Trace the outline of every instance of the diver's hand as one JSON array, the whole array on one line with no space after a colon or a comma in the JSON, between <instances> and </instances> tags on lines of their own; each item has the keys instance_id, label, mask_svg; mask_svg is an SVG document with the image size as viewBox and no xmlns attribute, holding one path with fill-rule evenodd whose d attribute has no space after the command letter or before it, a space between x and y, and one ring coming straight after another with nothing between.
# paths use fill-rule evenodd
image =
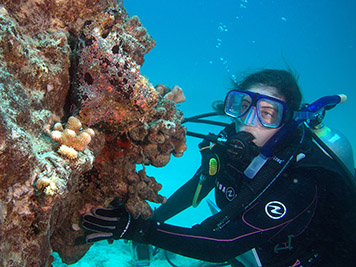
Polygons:
<instances>
[{"instance_id":1,"label":"diver's hand","mask_svg":"<svg viewBox=\"0 0 356 267\"><path fill-rule=\"evenodd\" d=\"M126 212L126 211L123 205L110 209L102 208L92 208L91 213L87 213L82 216L82 227L89 232L85 237L86 243L91 243L96 242L102 240L114 240L124 238L126 234L130 227L132 219L130 214Z\"/></svg>"}]
</instances>

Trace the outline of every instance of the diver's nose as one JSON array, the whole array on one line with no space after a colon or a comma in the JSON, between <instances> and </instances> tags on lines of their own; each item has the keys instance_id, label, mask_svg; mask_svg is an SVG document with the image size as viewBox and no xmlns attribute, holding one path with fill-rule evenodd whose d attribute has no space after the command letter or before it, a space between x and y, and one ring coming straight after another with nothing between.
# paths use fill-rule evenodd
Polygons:
<instances>
[{"instance_id":1,"label":"diver's nose","mask_svg":"<svg viewBox=\"0 0 356 267\"><path fill-rule=\"evenodd\" d=\"M246 113L244 120L243 118L243 123L246 125L258 125L259 123L257 116L257 114L256 107L251 107L251 108L247 114Z\"/></svg>"}]
</instances>

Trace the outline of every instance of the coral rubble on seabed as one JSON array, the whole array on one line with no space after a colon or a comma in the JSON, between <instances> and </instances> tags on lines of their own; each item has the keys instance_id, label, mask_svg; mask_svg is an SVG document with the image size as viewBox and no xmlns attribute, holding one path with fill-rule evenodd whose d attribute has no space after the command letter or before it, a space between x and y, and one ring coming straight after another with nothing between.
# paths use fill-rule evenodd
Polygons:
<instances>
[{"instance_id":1,"label":"coral rubble on seabed","mask_svg":"<svg viewBox=\"0 0 356 267\"><path fill-rule=\"evenodd\" d=\"M180 87L169 88L159 84L155 89L139 71L146 55L156 44L137 17L129 17L120 1L112 0L74 1L32 0L4 1L0 4L0 228L0 266L48 266L51 252L57 251L66 264L77 262L88 251L89 245L76 245L75 240L84 233L77 227L81 214L94 206L101 205L108 206L114 198L120 200L134 217L151 217L152 211L146 200L161 203L166 199L157 193L162 187L143 170L136 172L136 164L163 166L169 161L171 154L180 157L185 150L185 128L180 125L184 115L176 108L176 104L185 100ZM59 123L68 121L64 127Z\"/></svg>"}]
</instances>

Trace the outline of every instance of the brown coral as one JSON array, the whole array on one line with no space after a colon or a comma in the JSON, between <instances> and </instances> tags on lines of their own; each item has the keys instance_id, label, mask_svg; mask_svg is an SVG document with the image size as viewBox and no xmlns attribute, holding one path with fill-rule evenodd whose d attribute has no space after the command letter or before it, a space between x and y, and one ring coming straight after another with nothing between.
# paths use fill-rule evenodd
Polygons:
<instances>
[{"instance_id":1,"label":"brown coral","mask_svg":"<svg viewBox=\"0 0 356 267\"><path fill-rule=\"evenodd\" d=\"M176 103L181 103L185 101L186 99L183 93L183 89L176 85L175 85L171 91L167 93L164 97Z\"/></svg>"},{"instance_id":2,"label":"brown coral","mask_svg":"<svg viewBox=\"0 0 356 267\"><path fill-rule=\"evenodd\" d=\"M126 207L129 212L136 218L140 216L140 215L144 218L150 218L153 214L152 209L150 209L147 203L142 200L146 199L152 202L158 203L162 203L165 198L158 194L158 191L162 189L162 185L157 183L155 179L147 176L144 170L140 170L137 174L133 174L128 177L129 184L128 191L128 199L126 203Z\"/></svg>"},{"instance_id":3,"label":"brown coral","mask_svg":"<svg viewBox=\"0 0 356 267\"><path fill-rule=\"evenodd\" d=\"M2 3L12 17L14 17L21 27L24 32L30 36L33 36L40 32L44 32L52 30L62 29L66 29L78 35L80 29L86 20L87 20L97 17L98 13L107 8L114 7L118 8L123 7L122 0L93 0L89 1L85 0L68 1L64 0L46 0L39 0L35 1L31 0L26 0L12 1L2 1ZM122 10L122 15L127 16L126 12Z\"/></svg>"},{"instance_id":4,"label":"brown coral","mask_svg":"<svg viewBox=\"0 0 356 267\"><path fill-rule=\"evenodd\" d=\"M138 161L138 163L142 163L159 167L165 166L169 161L172 153L175 156L181 156L186 149L185 140L186 128L181 125L183 118L182 113L176 109L175 103L163 97L157 104L156 111L151 121L149 121L140 127L134 128L129 131L129 135L132 140L139 143L142 149L141 152L141 157Z\"/></svg>"},{"instance_id":5,"label":"brown coral","mask_svg":"<svg viewBox=\"0 0 356 267\"><path fill-rule=\"evenodd\" d=\"M115 24L110 32L105 33L105 38L99 27L96 27L98 22L92 22L83 28L83 36L80 50L78 83L80 83L80 87L75 89L73 93L79 98L80 118L86 125L90 126L99 124L112 127L117 130L122 131L136 127L138 122L146 120L152 113L152 111L157 102L158 95L156 91L146 78L140 75L140 69L139 64L143 62L143 58L138 58L143 52L135 52L130 46L137 47L133 45L140 42L127 34L118 35L117 32L122 32L125 25ZM144 45L151 39L151 45L155 45L150 36L146 34ZM135 61L131 56L136 54ZM141 42L139 47L145 47ZM150 47L143 50L146 52ZM135 23L130 26L136 25Z\"/></svg>"},{"instance_id":6,"label":"brown coral","mask_svg":"<svg viewBox=\"0 0 356 267\"><path fill-rule=\"evenodd\" d=\"M152 210L146 201L163 202L164 198L158 194L162 186L143 171L136 173L136 165L141 163L164 167L172 155L179 156L185 151L185 129L181 124L184 115L176 108L176 102L163 97L171 91L167 86L163 93L154 88L140 72L140 67L143 63L145 54L156 44L136 16L130 19L120 1L112 0L77 1L33 0L14 1L2 1L4 6L0 11L0 119L0 176L7 178L0 181L0 266L47 266L50 252L57 251L64 262L69 264L78 261L88 249L89 245L78 245L73 241L84 233L71 227L77 225L81 214L91 207L100 205L107 206L117 197L135 217L139 216L148 217L152 215ZM58 122L65 115L73 114L82 120L84 126L94 128L96 134L90 144L91 149L85 149L91 137L91 133L81 129L77 119L70 119L65 129L57 123L51 135L50 128L54 120ZM63 145L60 151L72 147L80 156L75 160L69 160L54 151L51 137Z\"/></svg>"},{"instance_id":7,"label":"brown coral","mask_svg":"<svg viewBox=\"0 0 356 267\"><path fill-rule=\"evenodd\" d=\"M45 109L62 116L62 110L69 87L70 48L68 44L68 32L60 30L52 32L44 32L40 33L33 38L21 33L22 29L17 24L15 20L8 15L4 15L0 14L0 41L1 53L0 58L3 69L5 82L10 85L15 83L15 85L8 90L16 90L18 97L28 101L31 107L37 110ZM6 5L11 3L14 1L7 1Z\"/></svg>"}]
</instances>

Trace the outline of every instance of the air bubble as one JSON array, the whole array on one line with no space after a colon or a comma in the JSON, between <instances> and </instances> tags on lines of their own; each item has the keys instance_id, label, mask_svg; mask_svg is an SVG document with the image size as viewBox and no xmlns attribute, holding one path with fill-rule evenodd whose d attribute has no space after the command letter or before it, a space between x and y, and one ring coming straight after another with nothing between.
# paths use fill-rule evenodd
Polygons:
<instances>
[{"instance_id":1,"label":"air bubble","mask_svg":"<svg viewBox=\"0 0 356 267\"><path fill-rule=\"evenodd\" d=\"M220 26L219 24L218 29L220 32L227 32L228 31L227 26L220 22Z\"/></svg>"}]
</instances>

